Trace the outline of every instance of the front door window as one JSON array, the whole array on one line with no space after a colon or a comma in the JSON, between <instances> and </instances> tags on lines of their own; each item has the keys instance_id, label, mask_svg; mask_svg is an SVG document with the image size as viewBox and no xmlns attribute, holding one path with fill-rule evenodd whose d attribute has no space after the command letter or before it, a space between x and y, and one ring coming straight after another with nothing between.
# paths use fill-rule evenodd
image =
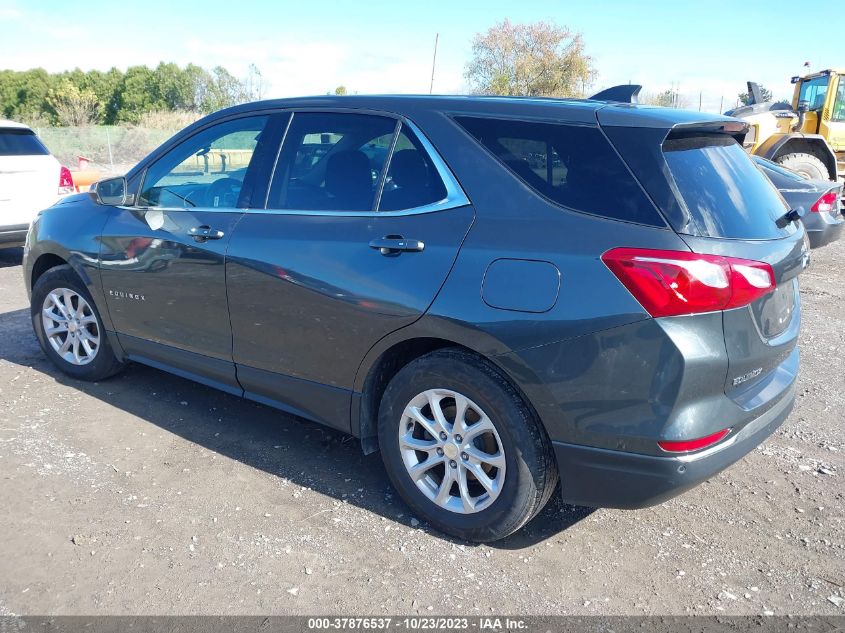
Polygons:
<instances>
[{"instance_id":1,"label":"front door window","mask_svg":"<svg viewBox=\"0 0 845 633\"><path fill-rule=\"evenodd\" d=\"M835 122L845 122L845 75L839 77L838 87L835 100L833 107L832 120Z\"/></svg>"},{"instance_id":2,"label":"front door window","mask_svg":"<svg viewBox=\"0 0 845 633\"><path fill-rule=\"evenodd\" d=\"M268 116L258 116L231 120L206 129L191 137L167 153L150 167L146 175L139 199L140 206L171 208L218 208L229 209L246 207L246 201L241 200L244 180L267 122Z\"/></svg>"}]
</instances>

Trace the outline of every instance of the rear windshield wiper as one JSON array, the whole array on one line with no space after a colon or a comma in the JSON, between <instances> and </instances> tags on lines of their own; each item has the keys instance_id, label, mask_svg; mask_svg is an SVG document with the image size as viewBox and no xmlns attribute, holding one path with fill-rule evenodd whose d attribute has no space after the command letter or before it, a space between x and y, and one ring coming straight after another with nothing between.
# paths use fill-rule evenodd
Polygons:
<instances>
[{"instance_id":1,"label":"rear windshield wiper","mask_svg":"<svg viewBox=\"0 0 845 633\"><path fill-rule=\"evenodd\" d=\"M792 222L798 223L805 214L806 212L802 206L794 209L791 209L786 213L775 221L778 228L784 228Z\"/></svg>"}]
</instances>

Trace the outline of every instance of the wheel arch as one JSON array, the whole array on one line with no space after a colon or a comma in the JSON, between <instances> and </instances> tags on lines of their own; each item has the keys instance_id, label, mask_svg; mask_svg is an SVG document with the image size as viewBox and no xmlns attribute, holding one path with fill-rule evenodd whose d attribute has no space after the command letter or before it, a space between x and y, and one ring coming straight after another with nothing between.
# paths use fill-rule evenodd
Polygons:
<instances>
[{"instance_id":1,"label":"wheel arch","mask_svg":"<svg viewBox=\"0 0 845 633\"><path fill-rule=\"evenodd\" d=\"M815 156L823 162L828 171L832 175L831 179L835 181L837 171L836 156L822 135L790 133L773 135L762 144L755 153L760 156L774 161L781 156L792 153L807 153Z\"/></svg>"},{"instance_id":2,"label":"wheel arch","mask_svg":"<svg viewBox=\"0 0 845 633\"><path fill-rule=\"evenodd\" d=\"M351 419L352 433L360 439L364 454L378 452L378 412L383 394L392 377L402 368L418 358L436 350L449 348L462 350L474 356L492 363L521 396L526 404L538 418L537 405L523 388L524 384L541 385L539 377L525 367L520 367L519 380L498 357L511 351L503 348L495 338L480 346L479 341L460 336L446 336L441 332L435 333L414 328L414 332L401 330L385 338L372 348L363 361L357 373L352 404ZM485 334L479 340L493 339Z\"/></svg>"},{"instance_id":3,"label":"wheel arch","mask_svg":"<svg viewBox=\"0 0 845 633\"><path fill-rule=\"evenodd\" d=\"M30 293L40 277L49 270L64 265L68 265L68 261L64 258L52 252L45 252L38 256L33 264L30 276L29 287ZM78 274L80 272L75 270Z\"/></svg>"},{"instance_id":4,"label":"wheel arch","mask_svg":"<svg viewBox=\"0 0 845 633\"><path fill-rule=\"evenodd\" d=\"M70 267L89 291L98 309L105 329L111 333L113 329L104 296L101 291L98 272L91 257L86 257L78 251L65 248L57 242L44 240L36 243L24 258L24 280L27 293L30 300L34 288L39 279L48 271L58 266L66 265Z\"/></svg>"}]
</instances>

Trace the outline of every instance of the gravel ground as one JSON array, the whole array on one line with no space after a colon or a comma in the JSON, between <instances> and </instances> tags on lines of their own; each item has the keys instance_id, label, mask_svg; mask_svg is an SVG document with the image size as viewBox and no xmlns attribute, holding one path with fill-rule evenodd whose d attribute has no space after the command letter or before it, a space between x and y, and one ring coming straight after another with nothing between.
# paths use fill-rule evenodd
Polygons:
<instances>
[{"instance_id":1,"label":"gravel ground","mask_svg":"<svg viewBox=\"0 0 845 633\"><path fill-rule=\"evenodd\" d=\"M639 511L593 510L553 503L522 532L492 546L476 546L447 539L417 520L391 490L378 455L364 457L352 438L152 369L134 365L119 377L97 384L78 383L59 374L43 356L30 329L18 249L0 253L0 614L491 614L845 614L845 533L842 477L845 473L843 326L845 241L813 252L813 265L803 276L802 367L795 410L781 429L755 452L709 482L663 505Z\"/></svg>"}]
</instances>

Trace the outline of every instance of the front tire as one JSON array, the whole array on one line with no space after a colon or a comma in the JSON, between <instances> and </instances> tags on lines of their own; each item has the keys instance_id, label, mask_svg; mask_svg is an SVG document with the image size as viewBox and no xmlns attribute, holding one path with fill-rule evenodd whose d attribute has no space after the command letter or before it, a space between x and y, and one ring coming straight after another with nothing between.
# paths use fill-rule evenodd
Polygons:
<instances>
[{"instance_id":1,"label":"front tire","mask_svg":"<svg viewBox=\"0 0 845 633\"><path fill-rule=\"evenodd\" d=\"M38 279L33 288L31 306L31 317L34 331L42 349L53 364L63 372L75 378L88 381L99 381L117 373L125 366L114 353L102 324L100 315L88 290L70 266L64 265L49 269Z\"/></svg>"},{"instance_id":2,"label":"front tire","mask_svg":"<svg viewBox=\"0 0 845 633\"><path fill-rule=\"evenodd\" d=\"M823 161L814 155L805 153L790 153L777 157L776 162L789 169L798 173L807 179L816 180L831 180L832 178L827 169Z\"/></svg>"},{"instance_id":3,"label":"front tire","mask_svg":"<svg viewBox=\"0 0 845 633\"><path fill-rule=\"evenodd\" d=\"M379 442L383 460L391 481L404 500L415 512L441 531L469 541L488 542L503 538L521 528L542 509L557 486L558 475L550 443L534 413L517 391L492 363L461 350L447 349L433 352L413 361L394 376L384 393L379 412Z\"/></svg>"}]
</instances>

